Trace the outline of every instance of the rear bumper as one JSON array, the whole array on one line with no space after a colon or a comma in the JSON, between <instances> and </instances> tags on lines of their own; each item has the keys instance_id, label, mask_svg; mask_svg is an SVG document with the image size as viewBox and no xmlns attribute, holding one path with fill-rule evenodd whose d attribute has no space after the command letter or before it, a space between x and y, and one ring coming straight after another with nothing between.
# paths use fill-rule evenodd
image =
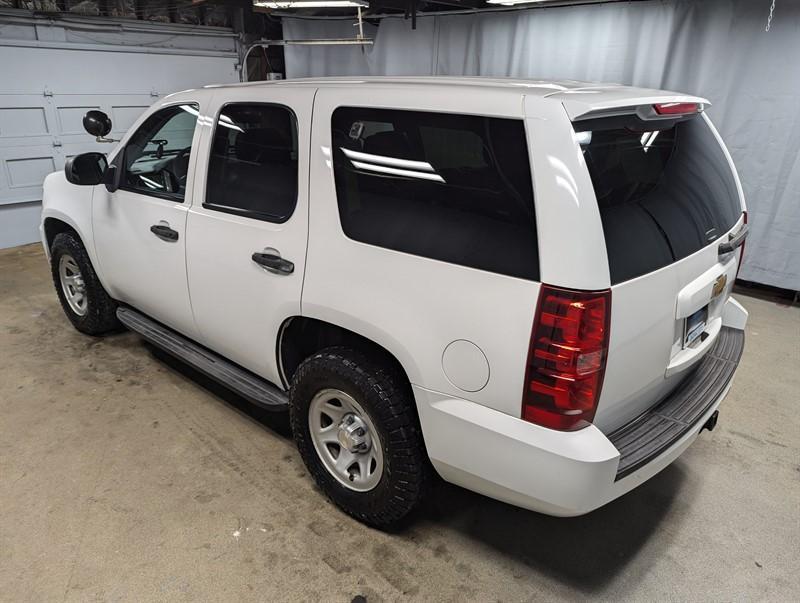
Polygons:
<instances>
[{"instance_id":1,"label":"rear bumper","mask_svg":"<svg viewBox=\"0 0 800 603\"><path fill-rule=\"evenodd\" d=\"M729 391L743 345L743 332L725 327L726 334L692 375L668 398L639 418L608 436L593 425L575 432L560 432L537 426L477 404L416 387L414 389L428 453L437 472L447 481L511 504L556 516L573 516L587 513L626 493L658 473L677 458L693 441Z\"/></svg>"},{"instance_id":2,"label":"rear bumper","mask_svg":"<svg viewBox=\"0 0 800 603\"><path fill-rule=\"evenodd\" d=\"M740 359L744 345L744 331L726 327L722 327L712 348L708 351L690 376L685 380L663 401L633 421L611 433L608 438L620 452L620 461L617 472L617 480L622 479L659 456L695 426L714 404L727 392Z\"/></svg>"}]
</instances>

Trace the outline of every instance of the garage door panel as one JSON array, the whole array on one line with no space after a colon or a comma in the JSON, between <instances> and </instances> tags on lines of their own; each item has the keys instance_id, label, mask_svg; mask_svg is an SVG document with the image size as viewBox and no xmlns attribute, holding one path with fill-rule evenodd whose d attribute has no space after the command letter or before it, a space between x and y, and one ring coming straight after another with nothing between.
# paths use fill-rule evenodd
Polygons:
<instances>
[{"instance_id":1,"label":"garage door panel","mask_svg":"<svg viewBox=\"0 0 800 603\"><path fill-rule=\"evenodd\" d=\"M62 135L77 134L86 135L82 122L83 118L88 111L93 110L101 110L99 105L90 105L79 105L61 106L57 107L57 112L59 124L59 133Z\"/></svg>"},{"instance_id":2,"label":"garage door panel","mask_svg":"<svg viewBox=\"0 0 800 603\"><path fill-rule=\"evenodd\" d=\"M0 106L0 139L23 137L31 135L46 135L51 131L49 130L44 106L33 107L17 106Z\"/></svg>"},{"instance_id":3,"label":"garage door panel","mask_svg":"<svg viewBox=\"0 0 800 603\"><path fill-rule=\"evenodd\" d=\"M127 131L135 122L138 118L148 107L148 105L117 105L112 107L111 115L113 126L113 131L121 134Z\"/></svg>"},{"instance_id":4,"label":"garage door panel","mask_svg":"<svg viewBox=\"0 0 800 603\"><path fill-rule=\"evenodd\" d=\"M0 205L41 200L41 186L44 179L48 174L63 167L63 157L58 149L49 144L11 148L0 148Z\"/></svg>"},{"instance_id":5,"label":"garage door panel","mask_svg":"<svg viewBox=\"0 0 800 603\"><path fill-rule=\"evenodd\" d=\"M88 110L100 110L109 115L113 124L113 132L124 133L147 108L159 98L151 93L131 94L94 94L90 95L78 94L63 94L56 92L53 97L59 119L59 134L64 135L81 134L86 136L82 123L83 117Z\"/></svg>"},{"instance_id":6,"label":"garage door panel","mask_svg":"<svg viewBox=\"0 0 800 603\"><path fill-rule=\"evenodd\" d=\"M46 157L30 157L7 160L6 165L9 177L9 188L25 188L36 186L42 182L47 175L55 170L55 162L52 156Z\"/></svg>"},{"instance_id":7,"label":"garage door panel","mask_svg":"<svg viewBox=\"0 0 800 603\"><path fill-rule=\"evenodd\" d=\"M83 130L82 120L88 110L102 110L111 117L114 124L112 136L118 139L156 99L151 93L129 94L69 94L54 92L46 95L40 93L0 94L0 205L40 201L42 197L42 184L48 173L63 169L66 159L85 152L96 151L107 153L115 148L114 144L98 143Z\"/></svg>"},{"instance_id":8,"label":"garage door panel","mask_svg":"<svg viewBox=\"0 0 800 603\"><path fill-rule=\"evenodd\" d=\"M12 147L44 144L51 141L53 136L57 134L58 129L56 117L50 99L41 93L29 94L0 94L0 147Z\"/></svg>"}]
</instances>

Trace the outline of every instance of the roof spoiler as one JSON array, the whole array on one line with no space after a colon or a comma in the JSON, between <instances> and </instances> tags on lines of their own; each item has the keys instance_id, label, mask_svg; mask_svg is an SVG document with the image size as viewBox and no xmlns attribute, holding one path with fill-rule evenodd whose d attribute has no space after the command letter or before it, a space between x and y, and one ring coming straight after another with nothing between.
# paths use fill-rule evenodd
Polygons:
<instances>
[{"instance_id":1,"label":"roof spoiler","mask_svg":"<svg viewBox=\"0 0 800 603\"><path fill-rule=\"evenodd\" d=\"M575 121L634 114L644 120L673 119L699 113L705 110L711 103L705 98L689 95L678 94L654 90L653 91L636 89L636 94L631 94L631 88L620 87L603 90L577 89L549 95L547 97L560 99L571 121Z\"/></svg>"}]
</instances>

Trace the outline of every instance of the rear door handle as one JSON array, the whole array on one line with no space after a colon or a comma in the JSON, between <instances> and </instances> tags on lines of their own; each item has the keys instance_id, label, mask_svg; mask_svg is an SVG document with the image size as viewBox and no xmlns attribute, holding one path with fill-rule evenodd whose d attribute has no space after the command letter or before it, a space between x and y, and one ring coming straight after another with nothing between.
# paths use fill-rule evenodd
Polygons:
<instances>
[{"instance_id":1,"label":"rear door handle","mask_svg":"<svg viewBox=\"0 0 800 603\"><path fill-rule=\"evenodd\" d=\"M252 261L267 269L267 270L276 274L288 275L294 272L294 265L291 261L284 259L274 250L270 250L271 252L256 252L252 254Z\"/></svg>"},{"instance_id":2,"label":"rear door handle","mask_svg":"<svg viewBox=\"0 0 800 603\"><path fill-rule=\"evenodd\" d=\"M151 232L163 240L173 242L179 240L179 233L171 228L167 225L161 224L151 225L150 230Z\"/></svg>"}]
</instances>

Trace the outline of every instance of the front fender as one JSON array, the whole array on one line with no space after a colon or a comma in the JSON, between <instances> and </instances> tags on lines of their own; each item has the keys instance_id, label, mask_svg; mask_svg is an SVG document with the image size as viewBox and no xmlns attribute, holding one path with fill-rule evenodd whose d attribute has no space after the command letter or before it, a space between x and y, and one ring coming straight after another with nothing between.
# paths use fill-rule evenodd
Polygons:
<instances>
[{"instance_id":1,"label":"front fender","mask_svg":"<svg viewBox=\"0 0 800 603\"><path fill-rule=\"evenodd\" d=\"M102 282L102 277L99 273L99 264L96 257L92 225L92 202L94 187L73 185L66 180L63 170L49 174L45 179L43 186L42 212L40 226L40 231L45 251L49 260L49 246L46 235L45 225L48 219L58 220L68 225L77 233L86 249L92 263Z\"/></svg>"}]
</instances>

